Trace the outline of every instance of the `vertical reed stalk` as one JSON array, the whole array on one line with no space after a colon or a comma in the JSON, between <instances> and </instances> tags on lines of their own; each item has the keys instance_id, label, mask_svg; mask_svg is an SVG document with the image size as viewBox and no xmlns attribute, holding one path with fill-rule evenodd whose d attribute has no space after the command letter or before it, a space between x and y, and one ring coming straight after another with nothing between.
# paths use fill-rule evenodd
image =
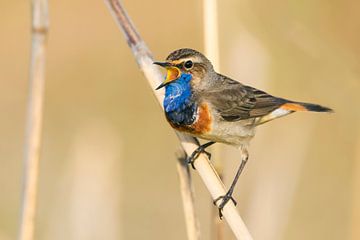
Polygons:
<instances>
[{"instance_id":1,"label":"vertical reed stalk","mask_svg":"<svg viewBox=\"0 0 360 240\"><path fill-rule=\"evenodd\" d=\"M177 157L177 169L180 181L180 189L182 197L183 203L184 212L188 238L190 240L200 240L200 234L199 223L196 215L194 203L194 191L190 171L189 166L186 161L186 155L184 151L180 150Z\"/></svg>"},{"instance_id":2,"label":"vertical reed stalk","mask_svg":"<svg viewBox=\"0 0 360 240\"><path fill-rule=\"evenodd\" d=\"M129 46L131 49L140 68L143 72L155 95L160 104L162 102L164 95L164 91L155 91L154 89L162 82L163 76L157 67L153 65L153 59L149 50L133 25L121 3L117 0L104 0L108 7L116 22L124 34ZM200 176L210 193L212 198L215 199L220 196L224 195L226 191L223 184L205 154L200 154L200 155L195 162L196 171ZM246 240L252 239L250 234L237 211L233 203L230 200L223 210L223 215L237 239ZM188 156L198 147L196 139L187 135L176 132L182 147Z\"/></svg>"},{"instance_id":3,"label":"vertical reed stalk","mask_svg":"<svg viewBox=\"0 0 360 240\"><path fill-rule=\"evenodd\" d=\"M205 55L209 58L213 65L216 71L220 71L219 47L218 18L218 13L217 0L203 0L203 17L204 39L204 45ZM219 240L224 239L224 228L223 223L218 217L218 211L213 208L212 211L212 219L210 228L213 232L212 237L215 240ZM220 162L221 156L221 151L223 150L219 144L217 144L212 147L212 161L216 170L222 180L223 178L223 171L224 169L222 160Z\"/></svg>"},{"instance_id":4,"label":"vertical reed stalk","mask_svg":"<svg viewBox=\"0 0 360 240\"><path fill-rule=\"evenodd\" d=\"M204 36L204 48L206 55L211 61L216 71L219 71L219 50L218 19L218 15L217 0L203 0L203 14Z\"/></svg>"},{"instance_id":5,"label":"vertical reed stalk","mask_svg":"<svg viewBox=\"0 0 360 240\"><path fill-rule=\"evenodd\" d=\"M48 11L47 0L32 0L32 41L30 70L29 83L29 95L27 111L26 130L24 160L24 174L22 194L22 204L20 222L20 226L18 238L20 240L30 240L34 239L34 227L36 208L37 188L38 176L39 160L41 140L41 133L43 105L43 97L45 77L45 46L48 27Z\"/></svg>"},{"instance_id":6,"label":"vertical reed stalk","mask_svg":"<svg viewBox=\"0 0 360 240\"><path fill-rule=\"evenodd\" d=\"M351 237L348 239L355 240L360 239L360 231L359 227L360 221L360 194L359 190L360 186L360 129L358 135L357 144L355 144L355 158L353 174L353 190L352 205L351 218L352 222L350 225L350 233Z\"/></svg>"}]
</instances>

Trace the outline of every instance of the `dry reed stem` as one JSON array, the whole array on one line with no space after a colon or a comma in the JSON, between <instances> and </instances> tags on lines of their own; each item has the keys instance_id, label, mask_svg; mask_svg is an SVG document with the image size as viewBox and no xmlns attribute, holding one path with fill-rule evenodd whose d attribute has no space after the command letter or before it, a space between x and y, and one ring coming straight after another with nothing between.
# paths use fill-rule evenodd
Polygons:
<instances>
[{"instance_id":1,"label":"dry reed stem","mask_svg":"<svg viewBox=\"0 0 360 240\"><path fill-rule=\"evenodd\" d=\"M185 152L181 149L177 154L177 169L180 181L180 189L182 197L185 219L186 226L188 238L190 240L196 240L200 239L200 232L199 223L196 215L194 203L194 191L190 171L189 166L186 161L186 156Z\"/></svg>"},{"instance_id":2,"label":"dry reed stem","mask_svg":"<svg viewBox=\"0 0 360 240\"><path fill-rule=\"evenodd\" d=\"M360 223L360 193L358 190L360 187L360 131L359 129L359 134L356 136L358 136L357 143L355 146L355 159L353 171L353 187L352 208L351 215L350 234L350 238L348 238L352 240L356 240L360 239L360 231L359 227Z\"/></svg>"},{"instance_id":3,"label":"dry reed stem","mask_svg":"<svg viewBox=\"0 0 360 240\"><path fill-rule=\"evenodd\" d=\"M207 56L211 61L216 71L219 71L219 40L218 29L217 0L203 0L203 13L204 35L204 49Z\"/></svg>"},{"instance_id":4,"label":"dry reed stem","mask_svg":"<svg viewBox=\"0 0 360 240\"><path fill-rule=\"evenodd\" d=\"M47 0L32 0L32 44L29 83L29 94L27 114L24 165L24 174L22 194L22 205L20 221L20 226L18 238L20 240L32 240L34 237L34 223L36 208L37 188L38 176L39 160L41 140L41 134L43 101L43 97L45 77L45 45L48 26L48 11Z\"/></svg>"},{"instance_id":5,"label":"dry reed stem","mask_svg":"<svg viewBox=\"0 0 360 240\"><path fill-rule=\"evenodd\" d=\"M153 90L162 82L163 77L158 68L154 65L152 56L149 50L134 27L121 4L118 0L104 0L119 27L123 32L139 66L148 81L155 96L161 105L164 95L164 90L157 91ZM201 154L195 162L196 171L200 176L210 193L212 198L215 199L220 196L225 195L226 191L223 184L205 154ZM235 205L230 201L225 206L223 210L223 215L237 239L246 240L252 239L250 234L237 211ZM187 155L191 155L192 152L196 150L198 146L196 141L193 137L176 132L182 147Z\"/></svg>"},{"instance_id":6,"label":"dry reed stem","mask_svg":"<svg viewBox=\"0 0 360 240\"><path fill-rule=\"evenodd\" d=\"M220 51L219 48L218 19L218 15L217 0L203 0L203 15L204 37L204 45L205 55L209 58L213 65L216 71L220 72L220 62L219 55ZM224 226L222 221L218 217L218 211L213 208L212 213L211 229L213 233L211 239L218 240L224 239ZM221 145L217 144L212 147L213 164L217 172L221 179L223 179L224 171L223 163L220 159L222 149Z\"/></svg>"}]
</instances>

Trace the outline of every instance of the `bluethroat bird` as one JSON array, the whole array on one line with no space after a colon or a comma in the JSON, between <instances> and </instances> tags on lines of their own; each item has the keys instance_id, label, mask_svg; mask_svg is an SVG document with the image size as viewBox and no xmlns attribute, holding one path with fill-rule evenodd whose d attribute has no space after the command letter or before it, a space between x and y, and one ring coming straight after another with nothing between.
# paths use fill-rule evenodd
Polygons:
<instances>
[{"instance_id":1,"label":"bluethroat bird","mask_svg":"<svg viewBox=\"0 0 360 240\"><path fill-rule=\"evenodd\" d=\"M216 199L214 203L220 200L219 209L220 218L224 206L230 199L236 204L232 196L237 181L248 159L248 149L249 142L254 135L256 127L271 120L299 111L330 112L332 109L315 104L299 102L273 96L261 90L248 86L216 72L211 63L204 55L193 49L184 48L174 51L167 57L165 62L153 62L167 70L166 80L156 89L165 88L165 96L163 104L166 118L172 127L178 131L211 141L200 146L187 160L192 164L198 155L203 152L208 153L204 149L217 142L232 145L242 150L242 160L232 183L226 194Z\"/></svg>"}]
</instances>

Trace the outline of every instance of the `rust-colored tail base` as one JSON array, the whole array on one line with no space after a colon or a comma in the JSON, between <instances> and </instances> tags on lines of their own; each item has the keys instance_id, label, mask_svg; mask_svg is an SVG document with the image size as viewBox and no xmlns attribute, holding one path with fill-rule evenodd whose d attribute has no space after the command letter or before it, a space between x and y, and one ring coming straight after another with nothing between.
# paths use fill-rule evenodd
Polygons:
<instances>
[{"instance_id":1,"label":"rust-colored tail base","mask_svg":"<svg viewBox=\"0 0 360 240\"><path fill-rule=\"evenodd\" d=\"M286 110L293 111L305 111L322 112L333 112L333 110L329 108L316 104L309 103L293 102L289 102L284 104L279 108Z\"/></svg>"}]
</instances>

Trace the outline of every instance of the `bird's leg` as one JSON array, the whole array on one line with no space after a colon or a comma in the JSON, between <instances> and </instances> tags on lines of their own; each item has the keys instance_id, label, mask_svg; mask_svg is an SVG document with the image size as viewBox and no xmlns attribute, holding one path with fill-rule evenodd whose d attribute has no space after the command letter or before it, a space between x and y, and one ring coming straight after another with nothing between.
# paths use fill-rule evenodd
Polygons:
<instances>
[{"instance_id":1,"label":"bird's leg","mask_svg":"<svg viewBox=\"0 0 360 240\"><path fill-rule=\"evenodd\" d=\"M205 150L208 147L214 144L216 142L211 142L213 141L209 142L199 146L187 159L188 164L191 164L192 168L195 169L194 162L198 156L202 153L204 153L208 156L209 160L211 158L211 154Z\"/></svg>"},{"instance_id":2,"label":"bird's leg","mask_svg":"<svg viewBox=\"0 0 360 240\"><path fill-rule=\"evenodd\" d=\"M219 206L218 205L219 212L219 216L221 220L222 218L222 211L224 207L230 199L236 206L237 203L232 196L235 186L246 164L248 160L248 153L246 149L244 147L242 150L242 160L240 165L238 169L234 179L229 189L225 195L224 196L220 196L213 201L213 202L216 206L216 203L220 200L222 200Z\"/></svg>"}]
</instances>

